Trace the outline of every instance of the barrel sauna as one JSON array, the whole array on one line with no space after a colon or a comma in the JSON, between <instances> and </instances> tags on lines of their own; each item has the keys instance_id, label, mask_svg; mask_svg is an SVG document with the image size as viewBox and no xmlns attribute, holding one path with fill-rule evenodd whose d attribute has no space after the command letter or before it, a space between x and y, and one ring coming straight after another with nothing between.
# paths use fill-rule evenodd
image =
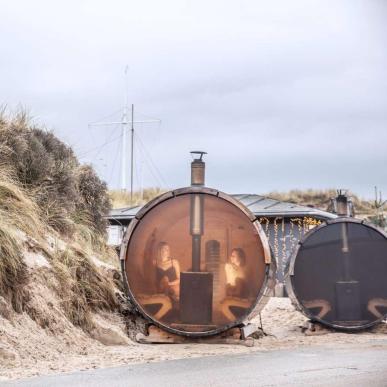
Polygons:
<instances>
[{"instance_id":1,"label":"barrel sauna","mask_svg":"<svg viewBox=\"0 0 387 387\"><path fill-rule=\"evenodd\" d=\"M214 335L241 324L256 316L268 300L269 294L274 285L275 271L275 264L271 257L269 245L266 237L254 215L239 202L226 194L203 186L204 178L204 169L197 168L202 158L194 160L192 167L192 186L168 192L146 204L131 222L126 232L121 249L121 259L123 275L129 298L143 317L153 324L169 332L185 336L198 337Z\"/></svg>"},{"instance_id":2,"label":"barrel sauna","mask_svg":"<svg viewBox=\"0 0 387 387\"><path fill-rule=\"evenodd\" d=\"M373 326L382 320L387 312L387 235L377 228L358 219L343 217L328 221L307 233L297 246L290 260L286 278L286 287L293 304L311 320L339 330L360 330Z\"/></svg>"}]
</instances>

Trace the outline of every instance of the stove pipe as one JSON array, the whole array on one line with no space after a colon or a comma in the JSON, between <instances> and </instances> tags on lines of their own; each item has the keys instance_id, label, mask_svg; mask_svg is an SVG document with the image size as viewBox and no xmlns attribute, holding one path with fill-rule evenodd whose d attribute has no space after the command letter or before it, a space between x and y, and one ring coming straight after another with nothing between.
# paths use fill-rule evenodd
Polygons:
<instances>
[{"instance_id":1,"label":"stove pipe","mask_svg":"<svg viewBox=\"0 0 387 387\"><path fill-rule=\"evenodd\" d=\"M342 190L338 190L337 195L335 199L333 199L333 203L334 211L338 216L343 217L353 217L354 215L354 210L352 200L347 196L346 192Z\"/></svg>"},{"instance_id":2,"label":"stove pipe","mask_svg":"<svg viewBox=\"0 0 387 387\"><path fill-rule=\"evenodd\" d=\"M202 160L204 154L208 154L206 152L198 151L192 151L190 152L194 159L191 164L191 186L204 186L205 182L205 164Z\"/></svg>"},{"instance_id":3,"label":"stove pipe","mask_svg":"<svg viewBox=\"0 0 387 387\"><path fill-rule=\"evenodd\" d=\"M204 216L203 212L204 206L204 200L203 195L199 194L192 195L191 200L190 229L190 231L192 238L192 272L200 272L201 260L201 237L203 234L203 226ZM203 155L207 152L197 151L192 151L191 154L194 158L191 164L191 186L197 186L199 187L204 186L205 176L205 164L202 160Z\"/></svg>"}]
</instances>

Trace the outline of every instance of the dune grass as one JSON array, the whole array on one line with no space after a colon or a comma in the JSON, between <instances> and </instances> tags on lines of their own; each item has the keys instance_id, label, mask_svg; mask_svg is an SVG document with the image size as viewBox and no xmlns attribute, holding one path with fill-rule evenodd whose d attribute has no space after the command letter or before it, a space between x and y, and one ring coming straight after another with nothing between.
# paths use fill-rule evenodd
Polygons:
<instances>
[{"instance_id":1,"label":"dune grass","mask_svg":"<svg viewBox=\"0 0 387 387\"><path fill-rule=\"evenodd\" d=\"M17 228L34 237L39 237L44 229L42 218L37 205L32 198L28 196L23 188L21 188L16 179L12 175L11 171L3 165L0 165L0 218L7 219L7 222Z\"/></svg>"},{"instance_id":2,"label":"dune grass","mask_svg":"<svg viewBox=\"0 0 387 387\"><path fill-rule=\"evenodd\" d=\"M67 317L74 325L79 326L89 332L93 327L93 322L90 314L99 310L113 311L118 309L118 305L113 282L103 276L96 266L92 263L86 252L79 248L72 246L65 250L56 254L51 260L59 286L58 292L61 296L63 309Z\"/></svg>"},{"instance_id":3,"label":"dune grass","mask_svg":"<svg viewBox=\"0 0 387 387\"><path fill-rule=\"evenodd\" d=\"M105 239L106 223L104 216L110 207L110 201L105 183L101 182L92 167L79 165L71 149L52 134L30 124L24 114L8 118L0 114L0 295L10 302L16 312L26 311L34 319L36 312L28 307L29 294L26 294L26 286L30 278L29 269L24 262L23 255L31 237L34 241L34 249L40 250L51 265L51 272L57 282L56 290L65 314L71 322L87 331L93 328L91 313L100 310L117 310L118 304L115 292L116 288L113 279L106 277L91 257L112 262L117 259L115 252L107 246ZM60 240L59 247L54 249L50 246L49 237L54 240Z\"/></svg>"},{"instance_id":4,"label":"dune grass","mask_svg":"<svg viewBox=\"0 0 387 387\"><path fill-rule=\"evenodd\" d=\"M283 201L304 205L309 205L324 210L328 210L330 203L330 199L337 196L337 192L335 189L317 190L315 189L299 190L294 189L286 192L271 192L265 195L271 198ZM348 194L352 199L357 213L368 214L372 214L374 211L373 201L362 199L355 194L348 191Z\"/></svg>"},{"instance_id":5,"label":"dune grass","mask_svg":"<svg viewBox=\"0 0 387 387\"><path fill-rule=\"evenodd\" d=\"M23 288L28 282L28 270L23 259L23 252L25 248L23 241L25 237L29 236L34 238L37 244L37 248L41 250L52 265L53 272L59 283L58 294L62 300L62 304L65 314L73 324L88 330L92 328L91 312L99 310L116 310L118 306L113 281L103 276L101 272L90 259L91 255L103 256L113 261L116 253L107 246L103 237L81 222L75 225L75 230L71 239L67 238L67 248L63 251L49 252L45 238L46 234L57 235L55 231L43 222L44 218L39 207L34 202L12 177L10 172L3 168L0 173L0 294L11 302L15 311L20 312L24 310L28 297Z\"/></svg>"},{"instance_id":6,"label":"dune grass","mask_svg":"<svg viewBox=\"0 0 387 387\"><path fill-rule=\"evenodd\" d=\"M106 227L106 222L104 216L110 208L110 203L106 183L100 180L93 168L89 165L80 165L71 147L60 140L51 132L40 126L35 125L23 110L13 115L0 110L0 165L11 171L14 178L29 194L40 208L45 223L62 234L71 235L74 230L74 226L85 213L93 221L87 225L96 232L104 234Z\"/></svg>"},{"instance_id":7,"label":"dune grass","mask_svg":"<svg viewBox=\"0 0 387 387\"><path fill-rule=\"evenodd\" d=\"M15 311L20 312L24 309L25 297L23 286L27 283L27 268L23 259L23 252L22 239L23 233L27 234L35 238L40 238L44 229L43 225L40 220L38 208L36 204L26 195L22 188L19 187L9 171L4 166L0 166L0 294L10 301Z\"/></svg>"},{"instance_id":8,"label":"dune grass","mask_svg":"<svg viewBox=\"0 0 387 387\"><path fill-rule=\"evenodd\" d=\"M8 224L7 219L0 217L0 294L12 303L13 308L16 312L20 312L23 310L26 299L24 290L24 286L27 282L28 278L27 268L23 260L22 252L22 248L15 228Z\"/></svg>"},{"instance_id":9,"label":"dune grass","mask_svg":"<svg viewBox=\"0 0 387 387\"><path fill-rule=\"evenodd\" d=\"M143 205L148 202L152 199L167 191L167 189L163 189L158 187L150 187L152 188L147 188L142 191L133 191L133 200L131 200L131 196L129 191L113 190L109 191L110 200L113 208L133 207L136 206Z\"/></svg>"}]
</instances>

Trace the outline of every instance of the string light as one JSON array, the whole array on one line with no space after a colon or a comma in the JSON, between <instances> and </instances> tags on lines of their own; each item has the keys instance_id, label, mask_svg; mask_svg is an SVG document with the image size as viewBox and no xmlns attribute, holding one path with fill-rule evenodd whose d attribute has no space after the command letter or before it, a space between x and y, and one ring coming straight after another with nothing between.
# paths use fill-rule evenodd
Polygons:
<instances>
[{"instance_id":1,"label":"string light","mask_svg":"<svg viewBox=\"0 0 387 387\"><path fill-rule=\"evenodd\" d=\"M273 225L274 223L274 255L278 262L279 258L279 250L278 245L279 247L278 234L278 228L277 219L281 219L277 217L274 220Z\"/></svg>"},{"instance_id":2,"label":"string light","mask_svg":"<svg viewBox=\"0 0 387 387\"><path fill-rule=\"evenodd\" d=\"M285 217L276 217L272 220L273 224L273 239L272 244L274 255L277 261L282 263L282 267L286 265L286 261L288 257L287 251L285 231L286 231L285 224ZM311 229L323 223L321 220L310 217L304 217L302 218L290 218L290 225L289 233L290 243L290 248L292 252L297 243L303 236L307 232ZM266 217L260 217L258 220L265 232L269 241L271 236L270 219ZM278 221L281 220L281 242L279 238ZM295 235L294 225L297 225L298 236ZM280 253L280 241L282 244Z\"/></svg>"},{"instance_id":3,"label":"string light","mask_svg":"<svg viewBox=\"0 0 387 387\"><path fill-rule=\"evenodd\" d=\"M286 219L282 218L282 225L281 229L282 235L281 240L282 238L282 258L281 256L282 262L282 267L285 267L286 265L286 260L287 256L286 251L287 251L286 246L285 227L285 220Z\"/></svg>"}]
</instances>

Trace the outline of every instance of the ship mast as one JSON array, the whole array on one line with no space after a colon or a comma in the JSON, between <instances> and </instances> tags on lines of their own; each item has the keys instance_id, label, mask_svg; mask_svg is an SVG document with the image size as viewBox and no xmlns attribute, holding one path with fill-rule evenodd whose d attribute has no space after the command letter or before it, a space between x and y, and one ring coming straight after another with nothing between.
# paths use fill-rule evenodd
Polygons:
<instances>
[{"instance_id":1,"label":"ship mast","mask_svg":"<svg viewBox=\"0 0 387 387\"><path fill-rule=\"evenodd\" d=\"M128 119L129 113L128 84L128 66L125 67L125 104L123 110L121 121L101 122L94 122L89 124L89 126L103 126L120 125L121 129L121 185L121 190L126 193L127 189L127 184L126 180L127 172L127 137L128 125L131 124L130 147L130 197L131 205L133 202L134 178L134 131L134 123L159 123L162 121L157 119L143 120L134 121L134 104L131 104L131 116L130 120Z\"/></svg>"}]
</instances>

